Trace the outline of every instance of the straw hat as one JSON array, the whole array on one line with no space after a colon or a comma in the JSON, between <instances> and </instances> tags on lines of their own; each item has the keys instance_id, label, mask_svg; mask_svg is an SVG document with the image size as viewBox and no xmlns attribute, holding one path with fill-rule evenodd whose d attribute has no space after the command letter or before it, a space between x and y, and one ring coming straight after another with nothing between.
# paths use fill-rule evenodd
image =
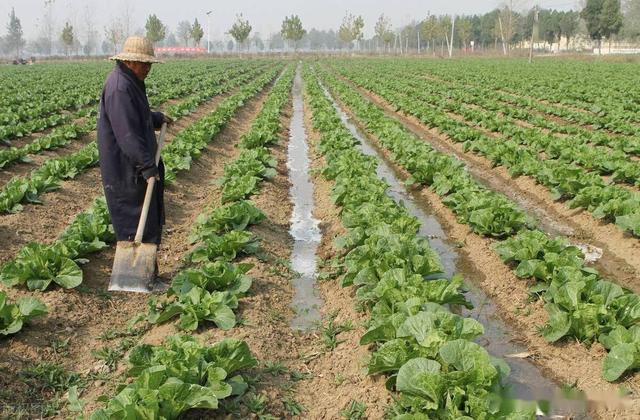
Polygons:
<instances>
[{"instance_id":1,"label":"straw hat","mask_svg":"<svg viewBox=\"0 0 640 420\"><path fill-rule=\"evenodd\" d=\"M149 63L161 63L161 60L156 59L152 43L145 37L139 36L130 36L125 41L122 52L110 58L112 60L131 61Z\"/></svg>"}]
</instances>

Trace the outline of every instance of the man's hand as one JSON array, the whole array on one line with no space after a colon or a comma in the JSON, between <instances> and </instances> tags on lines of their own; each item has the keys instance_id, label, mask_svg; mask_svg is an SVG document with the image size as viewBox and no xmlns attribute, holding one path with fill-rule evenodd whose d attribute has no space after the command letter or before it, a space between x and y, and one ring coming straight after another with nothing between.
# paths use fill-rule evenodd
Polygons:
<instances>
[{"instance_id":1,"label":"man's hand","mask_svg":"<svg viewBox=\"0 0 640 420\"><path fill-rule=\"evenodd\" d=\"M174 119L169 116L165 114L163 114L163 123L166 123L168 127L169 126L174 122Z\"/></svg>"},{"instance_id":2,"label":"man's hand","mask_svg":"<svg viewBox=\"0 0 640 420\"><path fill-rule=\"evenodd\" d=\"M159 172L158 167L154 165L153 167L143 170L141 174L146 181L153 177L157 180L159 180Z\"/></svg>"}]
</instances>

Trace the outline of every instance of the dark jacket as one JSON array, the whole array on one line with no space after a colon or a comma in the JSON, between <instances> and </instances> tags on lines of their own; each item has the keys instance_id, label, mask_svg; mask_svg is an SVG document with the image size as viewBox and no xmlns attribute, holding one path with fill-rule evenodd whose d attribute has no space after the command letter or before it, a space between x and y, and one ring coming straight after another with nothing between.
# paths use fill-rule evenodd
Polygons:
<instances>
[{"instance_id":1,"label":"dark jacket","mask_svg":"<svg viewBox=\"0 0 640 420\"><path fill-rule=\"evenodd\" d=\"M118 241L133 241L136 232L146 189L146 178L159 173L161 179L156 184L143 237L144 243L160 243L162 226L164 222L163 194L164 190L164 168L162 162L156 168L155 157L157 146L156 137L154 129L160 129L163 119L163 113L151 112L146 94L145 84L136 77L134 73L119 61L107 78L100 101L97 127L99 156L103 187L112 221Z\"/></svg>"}]
</instances>

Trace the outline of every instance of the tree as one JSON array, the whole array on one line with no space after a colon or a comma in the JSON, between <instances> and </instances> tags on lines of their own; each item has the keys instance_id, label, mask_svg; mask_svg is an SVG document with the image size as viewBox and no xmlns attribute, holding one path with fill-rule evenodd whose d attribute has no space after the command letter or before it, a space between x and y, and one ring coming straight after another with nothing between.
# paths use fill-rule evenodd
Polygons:
<instances>
[{"instance_id":1,"label":"tree","mask_svg":"<svg viewBox=\"0 0 640 420\"><path fill-rule=\"evenodd\" d=\"M177 30L177 34L178 38L182 40L184 42L185 46L188 46L189 42L189 41L192 37L192 28L191 24L187 21L182 21L178 23Z\"/></svg>"},{"instance_id":2,"label":"tree","mask_svg":"<svg viewBox=\"0 0 640 420\"><path fill-rule=\"evenodd\" d=\"M71 46L72 46L74 41L74 37L73 26L68 22L66 22L61 34L61 39L62 41L65 46L65 52L68 57L69 54L69 50Z\"/></svg>"},{"instance_id":3,"label":"tree","mask_svg":"<svg viewBox=\"0 0 640 420\"><path fill-rule=\"evenodd\" d=\"M292 15L289 17L285 17L282 23L281 30L281 34L284 39L289 41L293 41L294 45L294 50L297 50L298 42L303 38L307 31L303 27L300 18L296 15Z\"/></svg>"},{"instance_id":4,"label":"tree","mask_svg":"<svg viewBox=\"0 0 640 420\"><path fill-rule=\"evenodd\" d=\"M441 41L441 52L444 57L444 45L445 41L448 48L452 40L450 40L450 35L452 31L452 20L450 16L445 15L438 18L437 30L438 36Z\"/></svg>"},{"instance_id":5,"label":"tree","mask_svg":"<svg viewBox=\"0 0 640 420\"><path fill-rule=\"evenodd\" d=\"M626 0L624 7L623 30L623 36L628 39L632 39L637 40L640 36L640 0Z\"/></svg>"},{"instance_id":6,"label":"tree","mask_svg":"<svg viewBox=\"0 0 640 420\"><path fill-rule=\"evenodd\" d=\"M563 13L560 19L559 23L561 34L566 37L566 46L568 50L569 48L570 41L577 32L579 25L579 13L574 11L568 11Z\"/></svg>"},{"instance_id":7,"label":"tree","mask_svg":"<svg viewBox=\"0 0 640 420\"><path fill-rule=\"evenodd\" d=\"M236 16L236 22L233 24L228 33L232 36L238 45L244 46L246 41L251 33L252 27L248 20L244 19L242 14Z\"/></svg>"},{"instance_id":8,"label":"tree","mask_svg":"<svg viewBox=\"0 0 640 420\"><path fill-rule=\"evenodd\" d=\"M193 38L195 46L199 46L199 44L204 35L204 31L202 27L196 18L193 23L191 33L191 37Z\"/></svg>"},{"instance_id":9,"label":"tree","mask_svg":"<svg viewBox=\"0 0 640 420\"><path fill-rule=\"evenodd\" d=\"M265 45L260 34L256 32L251 39L251 44L255 46L256 50L261 51L265 50Z\"/></svg>"},{"instance_id":10,"label":"tree","mask_svg":"<svg viewBox=\"0 0 640 420\"><path fill-rule=\"evenodd\" d=\"M339 29L338 34L340 40L350 48L354 40L360 41L363 36L362 30L364 26L364 19L360 16L355 17L355 16L347 12L344 17L341 25Z\"/></svg>"},{"instance_id":11,"label":"tree","mask_svg":"<svg viewBox=\"0 0 640 420\"><path fill-rule=\"evenodd\" d=\"M558 40L561 34L560 25L560 17L556 11L548 9L544 9L539 12L539 34L542 39L551 46L554 43Z\"/></svg>"},{"instance_id":12,"label":"tree","mask_svg":"<svg viewBox=\"0 0 640 420\"><path fill-rule=\"evenodd\" d=\"M608 39L609 43L609 51L611 48L612 37L619 33L623 24L623 17L621 11L621 0L604 0L603 2L601 18L602 31L602 35Z\"/></svg>"},{"instance_id":13,"label":"tree","mask_svg":"<svg viewBox=\"0 0 640 420\"><path fill-rule=\"evenodd\" d=\"M166 35L167 28L166 27L155 14L153 14L148 16L145 26L146 32L146 36L151 42L155 44L165 39Z\"/></svg>"},{"instance_id":14,"label":"tree","mask_svg":"<svg viewBox=\"0 0 640 420\"><path fill-rule=\"evenodd\" d=\"M456 27L457 33L462 45L463 49L466 50L469 45L469 42L472 37L473 28L471 19L467 17L460 17L457 22Z\"/></svg>"},{"instance_id":15,"label":"tree","mask_svg":"<svg viewBox=\"0 0 640 420\"><path fill-rule=\"evenodd\" d=\"M375 25L374 30L378 40L382 41L386 49L388 49L392 40L393 40L394 35L392 31L390 21L386 18L384 14L381 14L378 20Z\"/></svg>"},{"instance_id":16,"label":"tree","mask_svg":"<svg viewBox=\"0 0 640 420\"><path fill-rule=\"evenodd\" d=\"M428 41L434 55L436 54L435 46L437 37L438 39L439 31L438 18L434 15L430 15L421 23L421 34L423 38Z\"/></svg>"},{"instance_id":17,"label":"tree","mask_svg":"<svg viewBox=\"0 0 640 420\"><path fill-rule=\"evenodd\" d=\"M597 41L599 51L601 48L601 40L603 35L602 30L601 14L602 12L603 0L587 0L584 8L580 14L581 18L585 21L588 33L591 39Z\"/></svg>"},{"instance_id":18,"label":"tree","mask_svg":"<svg viewBox=\"0 0 640 420\"><path fill-rule=\"evenodd\" d=\"M21 49L26 43L23 37L23 32L20 19L16 15L13 7L9 16L9 22L6 27L8 32L5 38L7 45L10 50L15 51L16 58L19 58Z\"/></svg>"},{"instance_id":19,"label":"tree","mask_svg":"<svg viewBox=\"0 0 640 420\"><path fill-rule=\"evenodd\" d=\"M109 26L105 27L105 37L109 42L112 46L114 55L117 54L117 50L118 46L124 39L124 30L122 25L118 20L113 20Z\"/></svg>"},{"instance_id":20,"label":"tree","mask_svg":"<svg viewBox=\"0 0 640 420\"><path fill-rule=\"evenodd\" d=\"M85 5L84 13L83 26L82 27L85 39L85 44L83 50L85 55L90 55L97 49L98 43L98 36L97 32L95 28L96 26L94 22L94 11L88 6L90 5Z\"/></svg>"},{"instance_id":21,"label":"tree","mask_svg":"<svg viewBox=\"0 0 640 420\"><path fill-rule=\"evenodd\" d=\"M268 40L268 49L271 50L280 50L284 49L284 40L281 33L277 32L272 34L271 35Z\"/></svg>"},{"instance_id":22,"label":"tree","mask_svg":"<svg viewBox=\"0 0 640 420\"><path fill-rule=\"evenodd\" d=\"M43 45L44 47L42 52L47 55L51 55L53 51L54 18L53 17L53 0L45 1L45 7L42 19L41 34L42 39L43 37Z\"/></svg>"},{"instance_id":23,"label":"tree","mask_svg":"<svg viewBox=\"0 0 640 420\"><path fill-rule=\"evenodd\" d=\"M601 48L602 38L605 37L609 39L609 46L611 42L612 35L617 35L622 27L623 19L621 11L621 7L620 0L587 0L586 4L580 15L586 22L588 32L592 40L597 40L599 52L601 52Z\"/></svg>"}]
</instances>

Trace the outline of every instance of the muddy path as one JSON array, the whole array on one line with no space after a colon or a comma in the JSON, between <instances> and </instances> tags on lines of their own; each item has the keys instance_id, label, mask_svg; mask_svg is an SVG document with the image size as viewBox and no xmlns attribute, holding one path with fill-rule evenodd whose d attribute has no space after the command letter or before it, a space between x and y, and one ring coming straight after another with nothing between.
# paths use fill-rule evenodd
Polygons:
<instances>
[{"instance_id":1,"label":"muddy path","mask_svg":"<svg viewBox=\"0 0 640 420\"><path fill-rule=\"evenodd\" d=\"M470 297L476 307L468 316L472 316L485 324L495 322L504 324L508 329L509 337L505 337L499 332L492 331L489 324L489 338L479 343L499 353L500 339L506 339L520 349L510 354L501 354L511 366L515 361L516 388L522 384L527 385L527 371L517 367L517 358L523 358L538 367L545 377L550 378L558 384L572 384L584 391L589 399L589 414L596 418L635 418L634 414L640 410L640 399L636 396L640 391L640 379L636 375L629 377L621 384L612 384L605 381L601 374L601 362L606 353L602 346L595 344L589 349L577 342L566 341L553 345L546 342L539 334L539 328L544 325L548 317L541 300L530 302L527 282L517 278L509 267L504 265L493 248L497 241L476 235L465 225L458 223L455 214L441 202L440 197L428 188L413 188L410 192L417 203L436 218L443 229L448 243L458 246L458 271L464 275L470 287ZM409 177L409 173L394 163L377 138L366 132L366 128L347 107L338 102L355 125L398 176L404 181ZM631 400L623 401L616 397L620 385L632 390ZM578 401L577 406L566 408L577 410L577 414L584 409ZM566 401L559 401L561 409ZM473 288L480 289L481 295ZM497 338L499 343L492 343Z\"/></svg>"},{"instance_id":2,"label":"muddy path","mask_svg":"<svg viewBox=\"0 0 640 420\"><path fill-rule=\"evenodd\" d=\"M504 167L494 167L489 160L483 157L464 152L463 147L435 129L431 129L412 116L399 112L387 101L374 93L359 87L345 78L340 78L385 111L385 114L397 120L406 128L441 152L453 155L465 164L474 178L487 187L504 195L519 205L522 209L535 218L540 228L552 235L562 235L568 237L573 243L590 245L603 249L603 256L594 266L606 276L610 277L620 284L640 293L640 242L614 225L596 220L588 212L578 209L570 209L564 203L553 201L547 189L530 178L526 177L512 178Z\"/></svg>"},{"instance_id":3,"label":"muddy path","mask_svg":"<svg viewBox=\"0 0 640 420\"><path fill-rule=\"evenodd\" d=\"M106 346L114 346L110 341L99 338L112 329L123 329L128 320L137 313L146 312L148 295L135 294L107 293L106 289L109 279L114 250L110 248L93 256L90 263L84 269L84 283L77 289L67 291L57 288L38 296L49 306L49 315L34 321L32 325L14 337L2 342L0 350L0 367L4 367L0 388L11 385L14 401L29 397L28 391L19 379L20 373L25 367L33 366L42 361L58 363L70 371L77 372L90 378L95 377L101 378L89 384L88 396L94 391L99 395L118 372L110 372L91 352ZM198 214L214 199L214 195L219 193L213 183L222 174L224 163L233 159L240 152L234 147L262 106L271 83L260 93L246 103L227 126L212 141L194 163L190 171L178 174L177 182L166 189L165 196L167 225L159 260L161 274L168 277L178 268L180 258L188 248L187 237ZM222 98L218 98L190 117L194 119L214 109ZM58 354L53 350L59 342L67 342L65 355ZM28 293L13 289L8 292L13 296Z\"/></svg>"},{"instance_id":4,"label":"muddy path","mask_svg":"<svg viewBox=\"0 0 640 420\"><path fill-rule=\"evenodd\" d=\"M337 279L318 282L319 296L325 304L319 309L325 323L328 318L334 316L336 325L351 323L353 329L337 336L339 342L333 351L328 351L322 341L320 330L312 351L307 354L307 368L313 375L310 379L300 382L297 388L297 396L303 404L309 408L305 418L322 419L340 418L342 411L348 408L352 401L366 404L366 418L382 418L385 407L391 402L391 395L385 388L383 378L376 378L368 376L365 368L369 355L367 348L359 345L360 338L366 330L363 325L366 315L355 309L354 289L350 288L342 288ZM311 169L315 204L314 217L321 221L322 240L318 249L318 257L322 260L327 260L337 254L333 244L334 239L345 232L339 218L339 211L330 199L332 185L319 174L319 170L325 166L324 160L317 151L316 147L319 141L319 133L312 128L310 106L304 101L304 124L310 148Z\"/></svg>"}]
</instances>

